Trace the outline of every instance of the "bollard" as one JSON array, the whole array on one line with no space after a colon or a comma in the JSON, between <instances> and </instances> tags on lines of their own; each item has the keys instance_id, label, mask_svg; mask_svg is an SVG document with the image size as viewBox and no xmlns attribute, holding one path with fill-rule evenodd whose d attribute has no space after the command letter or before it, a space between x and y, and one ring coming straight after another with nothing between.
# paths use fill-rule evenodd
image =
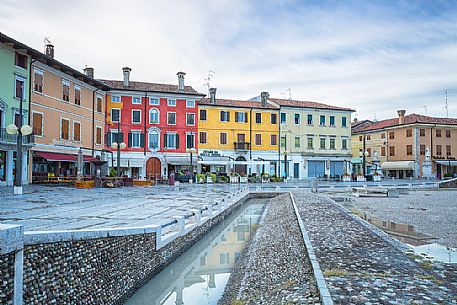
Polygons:
<instances>
[{"instance_id":1,"label":"bollard","mask_svg":"<svg viewBox=\"0 0 457 305\"><path fill-rule=\"evenodd\" d=\"M311 192L318 193L318 182L316 178L311 178L310 180Z\"/></svg>"}]
</instances>

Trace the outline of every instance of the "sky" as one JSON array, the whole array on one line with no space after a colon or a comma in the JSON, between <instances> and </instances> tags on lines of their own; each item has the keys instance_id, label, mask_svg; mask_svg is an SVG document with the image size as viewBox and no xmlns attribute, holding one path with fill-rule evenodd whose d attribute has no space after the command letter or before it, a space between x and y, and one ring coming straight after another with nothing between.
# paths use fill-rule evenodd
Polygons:
<instances>
[{"instance_id":1,"label":"sky","mask_svg":"<svg viewBox=\"0 0 457 305\"><path fill-rule=\"evenodd\" d=\"M218 98L249 99L266 90L273 97L315 101L333 105L354 108L358 119L383 119L396 116L396 109L406 109L407 113L416 113L445 117L445 93L448 88L448 117L457 117L457 0L366 1L220 0L131 0L127 1L81 0L77 1L33 0L0 0L0 32L39 50L44 50L44 37L48 37L54 45L56 59L78 70L88 66L95 67L95 78L122 80L122 67L130 66L132 80L177 84L177 71L186 71L186 85L190 85L200 92L207 93L206 79L210 70L214 72L210 80L210 87L216 87Z\"/></svg>"}]
</instances>

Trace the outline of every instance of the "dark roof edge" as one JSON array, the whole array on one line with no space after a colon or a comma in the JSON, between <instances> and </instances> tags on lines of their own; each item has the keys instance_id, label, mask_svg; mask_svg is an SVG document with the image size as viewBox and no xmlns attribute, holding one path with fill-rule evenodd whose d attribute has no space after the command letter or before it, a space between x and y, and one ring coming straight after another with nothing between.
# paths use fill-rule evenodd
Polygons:
<instances>
[{"instance_id":1,"label":"dark roof edge","mask_svg":"<svg viewBox=\"0 0 457 305\"><path fill-rule=\"evenodd\" d=\"M112 87L102 82L105 86L108 86L111 90L116 91L114 90L122 91L126 91L145 92L152 92L161 93L176 94L189 95L205 97L207 95L202 93L196 92L197 93L179 92L162 91L154 90L143 90L124 88L118 88Z\"/></svg>"}]
</instances>

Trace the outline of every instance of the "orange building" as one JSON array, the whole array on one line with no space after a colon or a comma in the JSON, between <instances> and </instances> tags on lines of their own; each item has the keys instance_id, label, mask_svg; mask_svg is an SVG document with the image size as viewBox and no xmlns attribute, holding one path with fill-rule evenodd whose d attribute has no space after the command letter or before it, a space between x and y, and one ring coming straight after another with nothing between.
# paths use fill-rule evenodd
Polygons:
<instances>
[{"instance_id":1,"label":"orange building","mask_svg":"<svg viewBox=\"0 0 457 305\"><path fill-rule=\"evenodd\" d=\"M93 68L85 68L85 74L67 66L54 59L54 49L52 45L47 45L45 54L32 64L32 78L30 123L33 129L36 144L33 148L31 173L33 181L37 182L49 174L60 175L75 175L78 150L83 150L85 166L85 174L91 174L90 162L95 160L95 156L100 156L104 147L104 128L105 96L109 87L93 78Z\"/></svg>"}]
</instances>

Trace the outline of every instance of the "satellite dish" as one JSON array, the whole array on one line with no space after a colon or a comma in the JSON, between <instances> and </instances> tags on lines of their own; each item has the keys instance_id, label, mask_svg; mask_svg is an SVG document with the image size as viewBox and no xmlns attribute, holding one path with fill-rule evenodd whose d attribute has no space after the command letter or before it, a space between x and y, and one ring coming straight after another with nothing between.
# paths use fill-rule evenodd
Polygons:
<instances>
[{"instance_id":1,"label":"satellite dish","mask_svg":"<svg viewBox=\"0 0 457 305\"><path fill-rule=\"evenodd\" d=\"M22 135L30 135L32 132L33 131L31 126L27 125L23 125L21 128L21 131Z\"/></svg>"},{"instance_id":2,"label":"satellite dish","mask_svg":"<svg viewBox=\"0 0 457 305\"><path fill-rule=\"evenodd\" d=\"M7 133L11 135L16 134L17 134L18 130L17 126L14 124L9 124L6 128Z\"/></svg>"}]
</instances>

